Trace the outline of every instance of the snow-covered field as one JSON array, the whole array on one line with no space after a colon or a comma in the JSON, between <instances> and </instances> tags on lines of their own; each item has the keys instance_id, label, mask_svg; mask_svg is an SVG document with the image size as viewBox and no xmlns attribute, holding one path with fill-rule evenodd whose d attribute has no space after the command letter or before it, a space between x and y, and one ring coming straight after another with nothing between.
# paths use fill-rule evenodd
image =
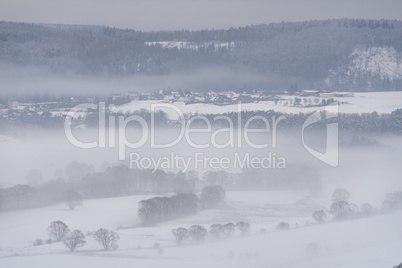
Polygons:
<instances>
[{"instance_id":1,"label":"snow-covered field","mask_svg":"<svg viewBox=\"0 0 402 268\"><path fill-rule=\"evenodd\" d=\"M401 248L402 236L402 213L375 216L370 218L321 224L306 224L306 220L310 221L311 211L328 205L325 198L314 199L306 196L302 193L286 192L227 192L227 206L215 210L205 211L189 217L159 224L153 227L138 227L139 220L136 215L137 202L150 196L135 196L95 200L87 200L83 206L71 211L62 203L46 208L0 213L0 267L162 267L315 267L320 268L340 267L344 268L371 267L391 267L402 262ZM31 245L36 238L47 239L47 226L53 220L62 220L72 229L79 229L86 233L102 227L114 230L120 235L119 250L108 252L103 251L94 239L87 236L87 245L71 253L60 243L38 246ZM177 246L171 233L171 229L179 226L188 227L193 224L200 224L207 228L213 223L223 223L241 220L250 221L252 228L250 235L245 236L235 235L231 238L218 241L208 240L201 244L186 243L182 246ZM281 221L288 221L292 228L288 231L274 231L274 227ZM163 254L159 254L153 246L157 241L163 250ZM319 248L312 252L306 246L315 242ZM266 233L260 233L262 228L266 229Z\"/></svg>"},{"instance_id":2,"label":"snow-covered field","mask_svg":"<svg viewBox=\"0 0 402 268\"><path fill-rule=\"evenodd\" d=\"M392 92L376 92L354 93L354 97L334 97L339 103L339 113L370 113L375 111L380 114L383 113L390 113L395 110L402 107L402 91ZM252 103L245 103L241 105L241 111L255 111L260 110L264 111L273 110L278 112L291 113L310 113L316 111L318 107L293 106L290 104L296 96L280 96L283 100L276 103L273 101L263 101ZM184 114L216 114L236 112L240 109L237 104L221 106L203 103L186 104L183 102L176 102L168 105L173 105L179 109ZM164 104L164 101L133 101L131 103L117 107L116 111L129 112L138 111L142 109L151 110L151 104ZM178 113L170 107L162 108L156 108L165 111L171 119L178 119ZM301 103L310 103L314 104L316 100L321 101L322 98L314 97L297 97L301 99Z\"/></svg>"}]
</instances>

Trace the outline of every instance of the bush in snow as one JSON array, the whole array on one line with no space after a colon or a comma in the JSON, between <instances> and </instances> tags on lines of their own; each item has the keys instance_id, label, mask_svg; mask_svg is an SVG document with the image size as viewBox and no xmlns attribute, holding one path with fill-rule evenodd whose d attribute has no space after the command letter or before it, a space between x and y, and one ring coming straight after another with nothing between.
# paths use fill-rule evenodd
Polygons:
<instances>
[{"instance_id":1,"label":"bush in snow","mask_svg":"<svg viewBox=\"0 0 402 268\"><path fill-rule=\"evenodd\" d=\"M76 208L78 206L82 206L83 202L83 198L81 194L77 192L70 190L65 193L65 198L67 206L72 210Z\"/></svg>"},{"instance_id":2,"label":"bush in snow","mask_svg":"<svg viewBox=\"0 0 402 268\"><path fill-rule=\"evenodd\" d=\"M319 223L320 223L324 222L327 216L327 215L324 210L316 210L318 211L314 211L312 215L312 218Z\"/></svg>"},{"instance_id":3,"label":"bush in snow","mask_svg":"<svg viewBox=\"0 0 402 268\"><path fill-rule=\"evenodd\" d=\"M61 221L55 221L51 223L48 228L48 233L49 237L56 241L60 241L64 239L69 232L70 231L67 225Z\"/></svg>"},{"instance_id":4,"label":"bush in snow","mask_svg":"<svg viewBox=\"0 0 402 268\"><path fill-rule=\"evenodd\" d=\"M118 234L110 230L101 228L97 231L93 235L96 241L98 241L99 244L102 245L105 250L115 250L118 248L117 241L119 241L120 238Z\"/></svg>"},{"instance_id":5,"label":"bush in snow","mask_svg":"<svg viewBox=\"0 0 402 268\"><path fill-rule=\"evenodd\" d=\"M289 224L286 222L282 222L278 224L275 229L278 230L289 230L290 228Z\"/></svg>"},{"instance_id":6,"label":"bush in snow","mask_svg":"<svg viewBox=\"0 0 402 268\"><path fill-rule=\"evenodd\" d=\"M66 235L67 236L63 239L63 243L72 251L74 251L77 247L81 247L86 244L85 237L85 236L82 231L78 230L75 230Z\"/></svg>"},{"instance_id":7,"label":"bush in snow","mask_svg":"<svg viewBox=\"0 0 402 268\"><path fill-rule=\"evenodd\" d=\"M43 244L43 240L41 239L36 239L33 244L34 246L38 246Z\"/></svg>"}]
</instances>

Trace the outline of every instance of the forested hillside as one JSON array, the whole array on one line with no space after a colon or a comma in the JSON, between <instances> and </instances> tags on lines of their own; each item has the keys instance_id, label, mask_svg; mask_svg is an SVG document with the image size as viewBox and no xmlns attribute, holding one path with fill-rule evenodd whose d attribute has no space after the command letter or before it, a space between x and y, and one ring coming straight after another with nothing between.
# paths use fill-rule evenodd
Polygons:
<instances>
[{"instance_id":1,"label":"forested hillside","mask_svg":"<svg viewBox=\"0 0 402 268\"><path fill-rule=\"evenodd\" d=\"M219 30L142 32L129 29L121 29L97 26L40 25L8 22L0 22L0 63L17 65L40 67L61 74L70 73L82 75L102 76L164 75L186 73L210 67L231 69L239 73L251 73L270 78L257 85L261 89L274 90L304 89L309 88L339 90L398 90L402 88L402 21L391 20L336 19L332 20L269 24ZM239 85L239 87L256 86L256 85Z\"/></svg>"}]
</instances>

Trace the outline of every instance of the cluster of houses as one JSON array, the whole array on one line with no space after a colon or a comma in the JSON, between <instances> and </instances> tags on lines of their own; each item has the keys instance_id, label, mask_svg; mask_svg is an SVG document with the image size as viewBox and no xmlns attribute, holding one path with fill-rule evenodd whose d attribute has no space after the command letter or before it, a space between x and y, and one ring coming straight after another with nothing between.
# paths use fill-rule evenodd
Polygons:
<instances>
[{"instance_id":1,"label":"cluster of houses","mask_svg":"<svg viewBox=\"0 0 402 268\"><path fill-rule=\"evenodd\" d=\"M200 103L205 103L217 105L227 105L240 103L248 103L266 101L274 102L275 104L297 106L318 106L327 104L328 100L337 97L353 97L353 93L345 92L324 92L316 90L306 90L299 92L290 94L276 94L269 92L256 90L242 91L237 92L233 91L222 91L218 92L212 91L191 91L185 92L181 90L161 90L157 92L129 92L125 94L115 94L103 101L120 105L134 101L161 101L169 103L179 102L183 102L187 104ZM65 114L70 108L81 103L93 103L96 99L92 97L76 97L62 98L56 101L31 102L21 103L15 100L8 100L8 104L0 104L0 119L12 122L20 122L45 121L52 117Z\"/></svg>"},{"instance_id":2,"label":"cluster of houses","mask_svg":"<svg viewBox=\"0 0 402 268\"><path fill-rule=\"evenodd\" d=\"M78 104L88 102L92 102L94 98L88 98L72 97L70 98L63 98L63 100L55 101L29 102L20 102L16 100L10 99L7 102L7 104L0 104L0 119L10 122L26 122L31 123L40 122L48 120L56 115L64 114L72 107Z\"/></svg>"},{"instance_id":3,"label":"cluster of houses","mask_svg":"<svg viewBox=\"0 0 402 268\"><path fill-rule=\"evenodd\" d=\"M181 90L160 90L157 92L144 92L140 93L136 92L129 92L126 94L113 94L112 100L116 102L123 101L128 102L137 100L141 101L152 100L158 100L170 103L179 102L183 102L187 104L200 103L205 103L219 105L227 105L239 103L247 103L265 101L274 101L275 103L284 100L282 91L282 95L264 91L256 90L243 91L239 92L231 91L222 91L218 92L212 91L191 91L185 92ZM324 92L317 90L304 90L293 94L291 94L300 97L312 97L323 98L346 97L353 97L353 93L347 92Z\"/></svg>"},{"instance_id":4,"label":"cluster of houses","mask_svg":"<svg viewBox=\"0 0 402 268\"><path fill-rule=\"evenodd\" d=\"M120 99L128 99L131 101L137 100L141 101L148 100L158 100L170 103L179 102L183 102L187 104L198 103L206 103L218 105L226 105L235 104L240 102L245 103L260 101L275 100L281 99L278 95L274 95L263 91L259 91L255 90L238 92L232 91L224 91L220 92L208 91L207 92L193 91L185 92L181 90L161 90L157 92L145 92L141 93L135 92L129 92L126 94L113 94L112 101L117 101Z\"/></svg>"}]
</instances>

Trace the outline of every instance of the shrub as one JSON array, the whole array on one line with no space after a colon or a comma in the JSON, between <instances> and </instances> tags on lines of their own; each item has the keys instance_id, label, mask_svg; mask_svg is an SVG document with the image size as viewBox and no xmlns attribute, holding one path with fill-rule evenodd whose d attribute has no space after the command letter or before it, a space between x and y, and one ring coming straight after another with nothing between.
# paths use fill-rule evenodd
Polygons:
<instances>
[{"instance_id":1,"label":"shrub","mask_svg":"<svg viewBox=\"0 0 402 268\"><path fill-rule=\"evenodd\" d=\"M278 230L289 230L290 228L289 224L286 222L282 222L278 224L275 229Z\"/></svg>"},{"instance_id":2,"label":"shrub","mask_svg":"<svg viewBox=\"0 0 402 268\"><path fill-rule=\"evenodd\" d=\"M82 206L83 202L83 198L81 194L77 192L70 190L65 193L65 198L67 206L72 210L76 208L78 206Z\"/></svg>"},{"instance_id":3,"label":"shrub","mask_svg":"<svg viewBox=\"0 0 402 268\"><path fill-rule=\"evenodd\" d=\"M43 240L41 239L36 239L33 244L35 246L43 245Z\"/></svg>"}]
</instances>

